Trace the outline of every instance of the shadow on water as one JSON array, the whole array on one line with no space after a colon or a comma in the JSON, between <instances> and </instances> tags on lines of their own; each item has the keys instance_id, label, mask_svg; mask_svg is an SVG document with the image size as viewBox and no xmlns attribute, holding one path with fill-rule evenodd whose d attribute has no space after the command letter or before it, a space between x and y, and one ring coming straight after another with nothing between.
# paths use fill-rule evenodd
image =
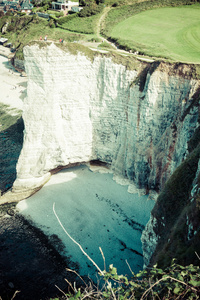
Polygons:
<instances>
[{"instance_id":1,"label":"shadow on water","mask_svg":"<svg viewBox=\"0 0 200 300\"><path fill-rule=\"evenodd\" d=\"M57 250L61 251L64 246L57 236L53 235L49 237L45 236L42 231L34 226L22 216L14 213L13 206L9 205L1 206L0 231L0 243L1 247L0 264L0 296L4 300L11 299L16 290L20 291L15 297L16 300L25 300L29 299L33 300L46 299L62 295L56 286L56 285L66 293L68 289L68 285L64 278L73 283L75 280L79 285L80 283L75 273L67 272L66 268L74 269L78 272L78 267L70 261L70 257L62 257ZM5 215L6 210L11 216Z\"/></svg>"}]
</instances>

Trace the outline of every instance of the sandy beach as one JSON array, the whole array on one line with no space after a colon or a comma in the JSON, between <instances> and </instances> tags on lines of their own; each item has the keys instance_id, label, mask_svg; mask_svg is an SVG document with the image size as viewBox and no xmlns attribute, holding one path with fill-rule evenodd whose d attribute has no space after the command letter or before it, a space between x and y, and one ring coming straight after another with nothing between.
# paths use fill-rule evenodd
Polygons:
<instances>
[{"instance_id":1,"label":"sandy beach","mask_svg":"<svg viewBox=\"0 0 200 300\"><path fill-rule=\"evenodd\" d=\"M12 114L16 112L13 109L22 110L23 104L23 99L25 98L26 94L27 79L26 77L22 77L20 73L15 70L9 61L8 58L0 55L0 104L7 105L12 109Z\"/></svg>"}]
</instances>

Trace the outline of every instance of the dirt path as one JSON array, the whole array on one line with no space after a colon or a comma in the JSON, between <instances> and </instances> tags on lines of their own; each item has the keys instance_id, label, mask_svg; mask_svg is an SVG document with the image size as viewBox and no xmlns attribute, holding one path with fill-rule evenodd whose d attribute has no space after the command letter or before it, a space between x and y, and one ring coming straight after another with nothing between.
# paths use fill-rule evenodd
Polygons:
<instances>
[{"instance_id":1,"label":"dirt path","mask_svg":"<svg viewBox=\"0 0 200 300\"><path fill-rule=\"evenodd\" d=\"M113 7L108 6L104 8L102 14L99 19L98 24L97 22L96 33L97 37L102 41L98 42L94 42L82 40L81 39L78 43L89 48L93 51L97 51L101 53L107 53L111 50L107 49L101 49L99 46L101 43L103 41L108 43L113 47L112 51L114 51L119 54L125 56L132 56L137 59L146 62L154 62L155 60L149 57L150 58L141 56L143 55L139 55L136 53L132 53L128 51L126 51L122 49L118 49L116 45L107 40L106 38L101 35L101 28L102 28L106 17L108 13L112 8ZM48 39L47 42L57 43L56 42L55 40ZM42 41L38 40L40 41L38 42L44 42ZM64 40L64 44L66 43Z\"/></svg>"},{"instance_id":2,"label":"dirt path","mask_svg":"<svg viewBox=\"0 0 200 300\"><path fill-rule=\"evenodd\" d=\"M122 55L127 56L132 55L136 58L142 61L151 62L155 61L153 60L155 59L147 58L143 57L133 53L128 53L130 52L121 49L117 49L117 48L115 44L114 43L110 43L108 40L101 36L101 29L105 19L108 13L112 8L109 6L107 7L105 7L101 16L98 22L97 27L97 31L96 33L98 38L101 38L108 43L109 43L115 48L116 48L114 51L121 54ZM93 45L90 47L91 46L84 44L87 46L91 49L97 51L101 52L104 50L97 49L98 45ZM108 49L107 51L104 52L108 52Z\"/></svg>"},{"instance_id":3,"label":"dirt path","mask_svg":"<svg viewBox=\"0 0 200 300\"><path fill-rule=\"evenodd\" d=\"M109 6L107 7L105 7L102 15L101 16L97 25L97 37L100 38L101 38L101 33L100 35L102 25L105 19L107 14L111 9L111 7Z\"/></svg>"}]
</instances>

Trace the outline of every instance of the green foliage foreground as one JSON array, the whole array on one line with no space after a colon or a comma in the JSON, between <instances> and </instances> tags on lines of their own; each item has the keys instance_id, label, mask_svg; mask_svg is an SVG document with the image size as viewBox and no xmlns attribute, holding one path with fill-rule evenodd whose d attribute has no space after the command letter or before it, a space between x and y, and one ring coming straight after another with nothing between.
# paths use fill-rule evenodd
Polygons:
<instances>
[{"instance_id":1,"label":"green foliage foreground","mask_svg":"<svg viewBox=\"0 0 200 300\"><path fill-rule=\"evenodd\" d=\"M126 299L130 299L134 300L139 299L179 299L199 299L200 293L200 278L199 267L191 264L188 266L184 267L180 265L176 264L175 260L172 260L171 266L164 270L156 267L158 266L154 264L153 268L144 270L135 275L132 271L133 278L129 279L126 276L117 274L117 269L111 265L109 267L109 272L103 271L103 275L100 274L103 278L104 283L101 288L99 286L95 286L92 282L84 288L79 288L77 291L70 283L73 293L67 293L64 298L65 299L73 300L78 299L82 300L85 299L120 299L118 300Z\"/></svg>"}]
</instances>

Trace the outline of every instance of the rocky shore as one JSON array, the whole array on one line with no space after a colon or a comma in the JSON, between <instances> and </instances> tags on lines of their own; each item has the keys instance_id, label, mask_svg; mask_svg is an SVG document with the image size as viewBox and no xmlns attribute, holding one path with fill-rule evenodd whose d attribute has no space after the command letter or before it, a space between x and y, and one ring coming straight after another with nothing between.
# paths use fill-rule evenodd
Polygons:
<instances>
[{"instance_id":1,"label":"rocky shore","mask_svg":"<svg viewBox=\"0 0 200 300\"><path fill-rule=\"evenodd\" d=\"M74 267L69 258L64 258L58 253L57 248L61 249L63 245L56 235L53 235L48 238L38 229L34 226L22 216L17 213L13 204L0 205L0 242L1 246L0 265L0 295L1 299L11 299L15 292L18 291L14 299L26 300L29 299L34 300L43 299L47 299L61 295L61 293L56 286L65 291L69 288L65 278L72 282L78 279L73 274L66 271L67 267Z\"/></svg>"},{"instance_id":2,"label":"rocky shore","mask_svg":"<svg viewBox=\"0 0 200 300\"><path fill-rule=\"evenodd\" d=\"M51 298L61 294L56 285L63 290L68 289L68 285L64 279L66 278L70 281L77 281L73 274L66 273L66 267L74 267L68 258L64 258L58 253L57 249L63 247L62 243L55 234L47 238L44 234L20 214L16 213L15 204L11 203L10 204L0 205L0 243L1 247L0 252L0 299L11 299L18 290L15 299L30 299L34 300ZM1 112L0 117L0 192L3 193L11 187L16 175L16 165L22 145L23 139L23 122L21 116L22 115L23 101L26 95L26 78L14 69L8 58L10 51L7 47L0 46L0 88L1 92L0 103L0 108Z\"/></svg>"}]
</instances>

